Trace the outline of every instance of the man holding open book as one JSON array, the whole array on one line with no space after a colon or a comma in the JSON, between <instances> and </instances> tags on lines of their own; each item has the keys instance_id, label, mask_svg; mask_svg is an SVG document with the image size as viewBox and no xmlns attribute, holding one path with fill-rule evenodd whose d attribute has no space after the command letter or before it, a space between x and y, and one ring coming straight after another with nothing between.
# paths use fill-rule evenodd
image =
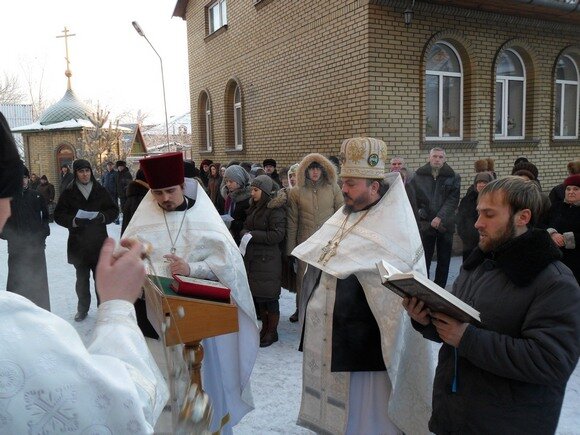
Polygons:
<instances>
[{"instance_id":1,"label":"man holding open book","mask_svg":"<svg viewBox=\"0 0 580 435\"><path fill-rule=\"evenodd\" d=\"M375 265L379 260L385 260L404 272L414 271L426 274L420 235L399 173L384 174L388 158L385 142L374 138L354 138L343 141L340 157L341 161L342 192L345 204L330 217L317 232L293 250L292 255L308 264L304 279L299 311L303 327L303 393L298 423L319 433L348 434L426 434L430 408L430 380L433 374L431 348L412 328L401 307L397 296L383 287Z\"/></svg>"},{"instance_id":2,"label":"man holding open book","mask_svg":"<svg viewBox=\"0 0 580 435\"><path fill-rule=\"evenodd\" d=\"M572 273L560 260L561 254L546 231L534 228L542 207L542 198L537 184L517 177L507 177L488 184L480 193L477 208L479 217L475 225L480 234L479 244L463 264L460 274L453 286L453 294L480 312L481 324L464 323L444 314L430 311L421 300L406 298L403 303L415 326L427 339L443 341L433 387L433 412L428 429L437 434L458 433L465 434L498 433L553 434L556 430L567 382L577 363L580 353L580 289Z\"/></svg>"}]
</instances>

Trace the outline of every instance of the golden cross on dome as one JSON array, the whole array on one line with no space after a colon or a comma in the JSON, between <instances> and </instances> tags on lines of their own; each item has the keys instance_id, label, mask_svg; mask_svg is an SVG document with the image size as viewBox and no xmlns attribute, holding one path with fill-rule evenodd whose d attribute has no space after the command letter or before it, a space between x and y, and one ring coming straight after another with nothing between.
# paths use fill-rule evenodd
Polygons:
<instances>
[{"instance_id":1,"label":"golden cross on dome","mask_svg":"<svg viewBox=\"0 0 580 435\"><path fill-rule=\"evenodd\" d=\"M70 78L72 75L72 73L70 69L70 64L68 48L68 37L76 36L76 34L69 34L69 29L68 30L65 25L65 27L63 31L64 35L55 36L58 38L64 38L65 42L65 53L66 53L65 57L67 64L67 68L65 72L65 76L66 76L68 81L67 84L67 89L71 91L71 83Z\"/></svg>"}]
</instances>

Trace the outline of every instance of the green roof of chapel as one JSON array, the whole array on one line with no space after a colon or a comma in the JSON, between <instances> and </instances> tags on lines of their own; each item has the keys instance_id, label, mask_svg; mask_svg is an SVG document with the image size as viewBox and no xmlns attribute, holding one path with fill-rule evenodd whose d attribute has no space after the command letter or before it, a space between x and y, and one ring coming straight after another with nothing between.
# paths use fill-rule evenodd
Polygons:
<instances>
[{"instance_id":1,"label":"green roof of chapel","mask_svg":"<svg viewBox=\"0 0 580 435\"><path fill-rule=\"evenodd\" d=\"M39 121L40 125L48 125L75 119L81 119L88 120L88 115L93 111L90 107L81 101L71 89L68 89L60 101L54 104L44 111Z\"/></svg>"}]
</instances>

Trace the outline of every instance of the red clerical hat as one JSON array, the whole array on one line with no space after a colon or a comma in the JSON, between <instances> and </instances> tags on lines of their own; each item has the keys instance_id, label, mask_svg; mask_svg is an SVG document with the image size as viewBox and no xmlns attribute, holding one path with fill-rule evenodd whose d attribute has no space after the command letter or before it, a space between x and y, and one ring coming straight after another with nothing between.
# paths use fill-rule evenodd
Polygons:
<instances>
[{"instance_id":1,"label":"red clerical hat","mask_svg":"<svg viewBox=\"0 0 580 435\"><path fill-rule=\"evenodd\" d=\"M140 166L144 173L147 183L151 189L162 189L174 186L184 184L184 171L183 156L181 152L172 152L145 158L140 160Z\"/></svg>"}]
</instances>

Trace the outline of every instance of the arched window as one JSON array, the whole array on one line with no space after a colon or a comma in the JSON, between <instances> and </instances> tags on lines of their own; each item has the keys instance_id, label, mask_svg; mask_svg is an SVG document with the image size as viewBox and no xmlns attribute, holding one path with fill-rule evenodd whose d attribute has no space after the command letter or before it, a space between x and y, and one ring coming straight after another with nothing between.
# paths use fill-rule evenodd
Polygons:
<instances>
[{"instance_id":1,"label":"arched window","mask_svg":"<svg viewBox=\"0 0 580 435\"><path fill-rule=\"evenodd\" d=\"M555 138L564 139L574 139L578 138L579 100L579 83L580 85L579 73L577 65L573 58L567 55L563 55L558 59L555 72L556 85L555 106L555 119L554 134Z\"/></svg>"},{"instance_id":2,"label":"arched window","mask_svg":"<svg viewBox=\"0 0 580 435\"><path fill-rule=\"evenodd\" d=\"M526 74L524 64L520 56L515 50L507 49L498 56L496 67L495 98L495 139L523 139L525 134L524 124L525 126Z\"/></svg>"},{"instance_id":3,"label":"arched window","mask_svg":"<svg viewBox=\"0 0 580 435\"><path fill-rule=\"evenodd\" d=\"M201 149L205 151L211 152L213 147L212 140L212 120L211 101L207 92L203 91L200 96L198 108L199 113L198 117L200 128L200 133Z\"/></svg>"},{"instance_id":4,"label":"arched window","mask_svg":"<svg viewBox=\"0 0 580 435\"><path fill-rule=\"evenodd\" d=\"M447 42L442 42L435 43L427 55L426 61L425 126L425 135L427 140L437 140L462 139L463 133L463 72L461 60L455 48Z\"/></svg>"},{"instance_id":5,"label":"arched window","mask_svg":"<svg viewBox=\"0 0 580 435\"><path fill-rule=\"evenodd\" d=\"M243 133L242 112L242 108L241 93L239 85L236 85L234 93L234 103L233 107L234 115L234 126L235 148L237 150L243 149Z\"/></svg>"}]
</instances>

